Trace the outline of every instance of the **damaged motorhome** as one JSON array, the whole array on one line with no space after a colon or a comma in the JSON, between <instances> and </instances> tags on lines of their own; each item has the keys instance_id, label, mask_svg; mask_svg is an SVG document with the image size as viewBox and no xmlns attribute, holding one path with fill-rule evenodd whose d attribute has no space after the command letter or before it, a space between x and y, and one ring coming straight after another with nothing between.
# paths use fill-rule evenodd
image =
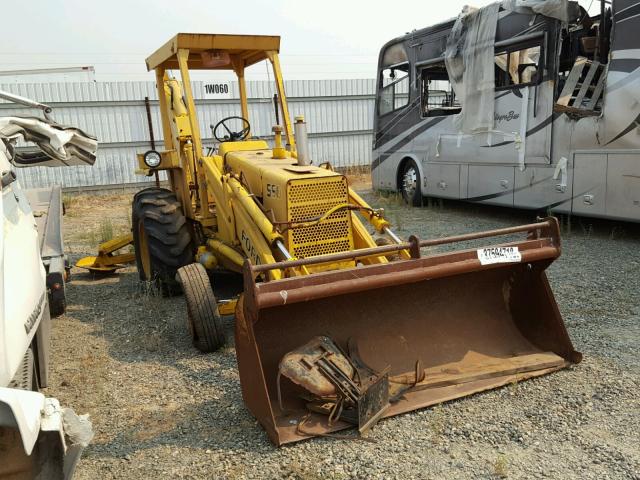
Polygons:
<instances>
[{"instance_id":1,"label":"damaged motorhome","mask_svg":"<svg viewBox=\"0 0 640 480\"><path fill-rule=\"evenodd\" d=\"M640 25L640 3L632 0L602 1L599 14L591 17L580 3L563 0L532 1L506 0L477 10L466 8L457 19L413 32L387 43L380 52L372 167L374 189L400 191L407 202L421 205L423 196L454 199L513 207L550 210L561 213L640 221L640 38L634 30Z\"/></svg>"}]
</instances>

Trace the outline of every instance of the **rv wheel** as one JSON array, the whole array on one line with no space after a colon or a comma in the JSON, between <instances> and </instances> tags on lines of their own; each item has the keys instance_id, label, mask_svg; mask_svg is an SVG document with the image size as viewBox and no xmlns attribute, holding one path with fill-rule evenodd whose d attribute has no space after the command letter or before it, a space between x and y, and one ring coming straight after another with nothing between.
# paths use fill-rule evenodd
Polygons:
<instances>
[{"instance_id":1,"label":"rv wheel","mask_svg":"<svg viewBox=\"0 0 640 480\"><path fill-rule=\"evenodd\" d=\"M404 201L411 206L422 206L422 194L421 190L419 169L414 160L408 159L404 165L400 175L399 181L400 185L399 185Z\"/></svg>"}]
</instances>

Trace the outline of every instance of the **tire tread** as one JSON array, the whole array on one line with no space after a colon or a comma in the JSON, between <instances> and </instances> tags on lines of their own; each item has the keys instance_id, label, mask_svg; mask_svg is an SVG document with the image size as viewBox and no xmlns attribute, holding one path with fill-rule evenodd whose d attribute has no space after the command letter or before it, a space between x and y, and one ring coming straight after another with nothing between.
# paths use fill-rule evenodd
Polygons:
<instances>
[{"instance_id":1,"label":"tire tread","mask_svg":"<svg viewBox=\"0 0 640 480\"><path fill-rule=\"evenodd\" d=\"M224 345L225 341L221 318L219 314L215 297L206 271L200 263L193 263L180 268L177 275L184 291L187 304L188 320L191 326L192 340L194 346L204 353L214 352Z\"/></svg>"},{"instance_id":2,"label":"tire tread","mask_svg":"<svg viewBox=\"0 0 640 480\"><path fill-rule=\"evenodd\" d=\"M138 192L134 197L132 208L132 222L137 264L140 280L158 283L164 295L169 296L180 293L180 287L175 278L178 269L193 262L193 257L195 249L189 225L182 211L181 206L174 193L166 189L155 187L151 187ZM144 272L138 246L138 223L143 221L143 227L147 237L149 252L151 259L152 278L146 278Z\"/></svg>"}]
</instances>

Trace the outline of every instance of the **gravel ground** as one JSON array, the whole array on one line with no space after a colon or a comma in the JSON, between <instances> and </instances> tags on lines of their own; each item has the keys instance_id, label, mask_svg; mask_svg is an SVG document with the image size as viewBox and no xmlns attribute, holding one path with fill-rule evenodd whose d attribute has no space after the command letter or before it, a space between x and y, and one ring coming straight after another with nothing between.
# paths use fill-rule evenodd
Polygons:
<instances>
[{"instance_id":1,"label":"gravel ground","mask_svg":"<svg viewBox=\"0 0 640 480\"><path fill-rule=\"evenodd\" d=\"M368 436L376 443L315 439L276 449L242 403L233 345L209 356L193 350L186 330L184 299L162 299L139 285L135 269L128 268L113 276L98 279L75 268L68 290L68 313L55 321L53 344L54 367L48 392L80 413L90 413L97 435L78 466L76 479L178 478L293 478L297 479L396 478L640 478L640 406L637 394L640 383L640 365L637 354L640 337L640 229L637 225L573 218L563 223L563 256L549 268L550 281L576 349L584 353L583 363L557 373L380 422ZM417 233L422 239L530 222L534 213L452 203L412 209L399 205L395 199L367 195L372 203L383 206L401 234ZM68 205L65 236L72 261L91 251L102 235L127 231L130 196L72 198ZM232 338L233 320L225 319L227 337Z\"/></svg>"}]
</instances>

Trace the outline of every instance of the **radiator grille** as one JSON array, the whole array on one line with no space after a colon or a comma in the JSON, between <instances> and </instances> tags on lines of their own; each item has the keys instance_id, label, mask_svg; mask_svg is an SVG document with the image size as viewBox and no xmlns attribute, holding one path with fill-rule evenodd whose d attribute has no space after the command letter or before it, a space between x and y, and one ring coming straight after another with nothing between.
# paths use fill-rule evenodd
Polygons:
<instances>
[{"instance_id":1,"label":"radiator grille","mask_svg":"<svg viewBox=\"0 0 640 480\"><path fill-rule=\"evenodd\" d=\"M341 176L290 181L288 185L288 220L296 222L306 221L323 215L334 206L341 204L348 203L348 190L346 178ZM353 244L351 219L349 210L344 210L332 214L328 219L317 225L287 231L289 244L293 254L298 258L303 258L352 250Z\"/></svg>"}]
</instances>

